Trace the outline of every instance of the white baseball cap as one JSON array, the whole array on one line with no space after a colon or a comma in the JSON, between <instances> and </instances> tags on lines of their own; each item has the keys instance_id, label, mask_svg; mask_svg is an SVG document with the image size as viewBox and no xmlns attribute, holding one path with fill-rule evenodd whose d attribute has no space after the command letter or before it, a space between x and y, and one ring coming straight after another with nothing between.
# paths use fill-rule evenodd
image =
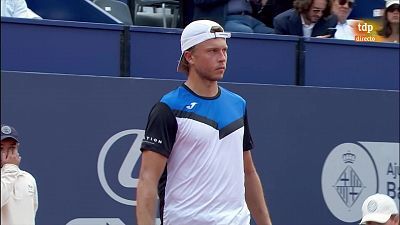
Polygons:
<instances>
[{"instance_id":1,"label":"white baseball cap","mask_svg":"<svg viewBox=\"0 0 400 225\"><path fill-rule=\"evenodd\" d=\"M399 4L399 0L386 0L386 8L387 8L394 4Z\"/></svg>"},{"instance_id":2,"label":"white baseball cap","mask_svg":"<svg viewBox=\"0 0 400 225\"><path fill-rule=\"evenodd\" d=\"M184 52L192 47L205 41L210 39L217 38L230 38L231 34L227 32L211 32L212 28L219 27L223 31L222 26L215 22L210 20L196 20L187 25L184 29L181 35L181 56L177 68L177 72L183 72L181 65L181 60L182 62Z\"/></svg>"},{"instance_id":3,"label":"white baseball cap","mask_svg":"<svg viewBox=\"0 0 400 225\"><path fill-rule=\"evenodd\" d=\"M368 197L364 202L362 206L362 212L363 216L361 221L360 224L366 224L364 223L371 221L369 222L385 223L390 219L391 215L396 214L398 214L398 210L395 201L390 197L384 194L379 194L379 193Z\"/></svg>"}]
</instances>

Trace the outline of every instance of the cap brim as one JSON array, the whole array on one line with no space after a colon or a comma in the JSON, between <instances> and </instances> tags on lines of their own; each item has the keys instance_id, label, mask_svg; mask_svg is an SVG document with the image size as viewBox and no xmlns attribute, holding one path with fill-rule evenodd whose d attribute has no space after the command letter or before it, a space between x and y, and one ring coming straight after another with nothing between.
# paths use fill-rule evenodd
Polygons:
<instances>
[{"instance_id":1,"label":"cap brim","mask_svg":"<svg viewBox=\"0 0 400 225\"><path fill-rule=\"evenodd\" d=\"M365 224L366 222L370 222L385 223L389 220L391 215L375 213L370 214L366 215L362 218L360 224Z\"/></svg>"},{"instance_id":2,"label":"cap brim","mask_svg":"<svg viewBox=\"0 0 400 225\"><path fill-rule=\"evenodd\" d=\"M18 142L20 141L16 138L12 136L8 135L4 135L2 136L1 137L1 141L2 141L6 139L10 138Z\"/></svg>"}]
</instances>

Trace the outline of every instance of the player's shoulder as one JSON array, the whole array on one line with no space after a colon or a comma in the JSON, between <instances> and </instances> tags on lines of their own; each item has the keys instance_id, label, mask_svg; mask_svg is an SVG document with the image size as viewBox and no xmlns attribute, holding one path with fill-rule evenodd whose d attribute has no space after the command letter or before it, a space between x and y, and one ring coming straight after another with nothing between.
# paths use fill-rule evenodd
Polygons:
<instances>
[{"instance_id":1,"label":"player's shoulder","mask_svg":"<svg viewBox=\"0 0 400 225\"><path fill-rule=\"evenodd\" d=\"M160 102L165 104L169 106L172 109L181 108L185 103L185 102L193 100L195 98L196 98L186 86L182 85L164 95L161 99Z\"/></svg>"},{"instance_id":2,"label":"player's shoulder","mask_svg":"<svg viewBox=\"0 0 400 225\"><path fill-rule=\"evenodd\" d=\"M220 86L221 93L221 97L222 95L223 97L229 99L227 100L241 102L244 104L246 104L246 100L243 97L236 93L225 88Z\"/></svg>"},{"instance_id":3,"label":"player's shoulder","mask_svg":"<svg viewBox=\"0 0 400 225\"><path fill-rule=\"evenodd\" d=\"M168 103L176 101L180 100L179 99L179 97L181 90L182 87L180 86L178 87L173 90L172 90L164 95L161 99L160 102Z\"/></svg>"}]
</instances>

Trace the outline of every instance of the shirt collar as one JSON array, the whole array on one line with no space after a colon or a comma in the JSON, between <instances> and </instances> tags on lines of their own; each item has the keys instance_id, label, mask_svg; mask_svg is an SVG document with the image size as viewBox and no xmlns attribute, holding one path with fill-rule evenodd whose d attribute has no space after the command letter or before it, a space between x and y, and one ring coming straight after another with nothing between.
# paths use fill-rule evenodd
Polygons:
<instances>
[{"instance_id":1,"label":"shirt collar","mask_svg":"<svg viewBox=\"0 0 400 225\"><path fill-rule=\"evenodd\" d=\"M301 17L301 19L303 27L307 28L311 28L316 24L314 23L306 24L304 19L303 16L304 15L299 16Z\"/></svg>"}]
</instances>

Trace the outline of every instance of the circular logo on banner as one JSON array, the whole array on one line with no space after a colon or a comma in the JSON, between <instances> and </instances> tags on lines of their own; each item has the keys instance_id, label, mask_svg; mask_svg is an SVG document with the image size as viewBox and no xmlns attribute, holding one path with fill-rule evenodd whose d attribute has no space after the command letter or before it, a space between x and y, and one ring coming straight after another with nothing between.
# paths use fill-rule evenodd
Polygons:
<instances>
[{"instance_id":1,"label":"circular logo on banner","mask_svg":"<svg viewBox=\"0 0 400 225\"><path fill-rule=\"evenodd\" d=\"M328 208L335 217L342 221L350 223L360 220L362 216L361 213L361 207L364 199L378 191L378 176L375 164L369 152L363 147L357 144L351 143L345 143L337 146L332 150L326 159L323 167L321 180L323 197Z\"/></svg>"},{"instance_id":2,"label":"circular logo on banner","mask_svg":"<svg viewBox=\"0 0 400 225\"><path fill-rule=\"evenodd\" d=\"M144 130L133 129L129 130L122 131L116 134L109 138L103 146L101 150L99 155L97 168L99 180L102 186L105 191L110 197L116 201L126 205L136 206L136 201L132 199L128 199L120 195L111 188L106 178L105 165L106 157L113 144L122 138L128 135L137 135L136 139L128 151L126 156L119 170L118 177L118 181L121 186L128 188L136 188L137 186L138 179L132 176L132 172L141 154L140 150L140 146L142 141L144 137Z\"/></svg>"}]
</instances>

